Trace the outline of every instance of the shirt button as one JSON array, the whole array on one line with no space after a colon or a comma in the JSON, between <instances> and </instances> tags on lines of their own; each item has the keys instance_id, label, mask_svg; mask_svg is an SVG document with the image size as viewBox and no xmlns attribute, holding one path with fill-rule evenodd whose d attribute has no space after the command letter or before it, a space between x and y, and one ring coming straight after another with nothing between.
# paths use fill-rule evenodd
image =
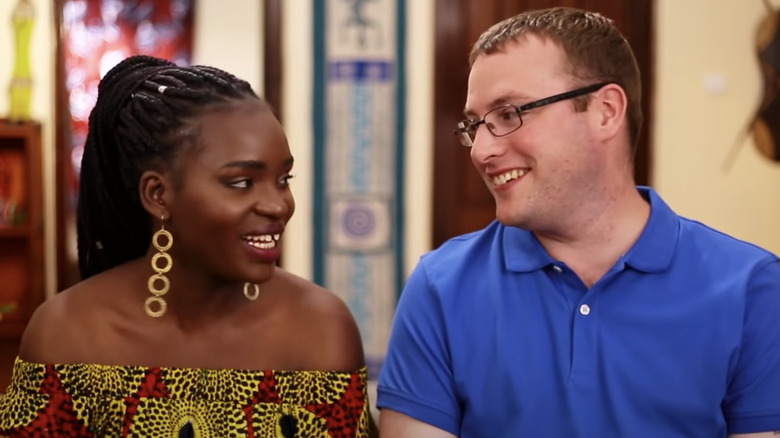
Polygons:
<instances>
[{"instance_id":1,"label":"shirt button","mask_svg":"<svg viewBox=\"0 0 780 438\"><path fill-rule=\"evenodd\" d=\"M553 265L553 270L558 273L561 273L563 271L561 267L557 265Z\"/></svg>"},{"instance_id":2,"label":"shirt button","mask_svg":"<svg viewBox=\"0 0 780 438\"><path fill-rule=\"evenodd\" d=\"M591 311L590 307L586 304L584 304L580 306L579 310L581 314L585 316L589 315L590 311Z\"/></svg>"}]
</instances>

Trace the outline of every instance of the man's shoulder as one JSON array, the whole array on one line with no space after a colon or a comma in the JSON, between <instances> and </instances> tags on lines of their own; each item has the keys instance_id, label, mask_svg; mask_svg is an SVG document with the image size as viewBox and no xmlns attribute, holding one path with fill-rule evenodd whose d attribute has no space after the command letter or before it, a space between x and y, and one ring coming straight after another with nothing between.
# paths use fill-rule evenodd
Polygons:
<instances>
[{"instance_id":1,"label":"man's shoulder","mask_svg":"<svg viewBox=\"0 0 780 438\"><path fill-rule=\"evenodd\" d=\"M651 222L656 224L656 233L653 238L662 239L666 236L676 237L676 241L670 240L669 244L674 244L677 252L693 252L693 254L705 254L710 260L742 258L765 260L777 260L777 256L766 249L709 225L701 221L680 215L675 211L651 188L639 186L639 190L646 199L650 200L652 207Z\"/></svg>"},{"instance_id":2,"label":"man's shoulder","mask_svg":"<svg viewBox=\"0 0 780 438\"><path fill-rule=\"evenodd\" d=\"M495 262L503 257L503 236L507 227L495 221L480 230L456 236L451 238L438 247L422 256L419 261L417 268L424 271L429 280L439 283L447 283L470 276L476 272L484 273L489 270L504 265Z\"/></svg>"},{"instance_id":3,"label":"man's shoulder","mask_svg":"<svg viewBox=\"0 0 780 438\"><path fill-rule=\"evenodd\" d=\"M700 221L680 216L680 243L684 248L699 251L706 251L709 257L722 257L730 259L778 261L778 256L769 250L749 241L740 238L715 228Z\"/></svg>"}]
</instances>

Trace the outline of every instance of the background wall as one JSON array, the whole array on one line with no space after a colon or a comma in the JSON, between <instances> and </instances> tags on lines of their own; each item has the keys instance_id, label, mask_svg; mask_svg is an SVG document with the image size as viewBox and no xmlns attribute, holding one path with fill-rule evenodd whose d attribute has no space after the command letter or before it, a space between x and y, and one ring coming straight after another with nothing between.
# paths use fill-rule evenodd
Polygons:
<instances>
[{"instance_id":1,"label":"background wall","mask_svg":"<svg viewBox=\"0 0 780 438\"><path fill-rule=\"evenodd\" d=\"M767 12L760 0L709 0L704 20L701 2L690 0L657 0L656 78L653 185L677 211L780 254L780 166L760 157L751 138L746 141L728 174L721 168L735 139L760 101L763 85L754 43L757 27ZM311 273L311 124L309 111L311 100L311 0L284 0L284 122L297 164L293 189L299 207L287 232L284 263L290 270L308 278ZM429 249L431 206L431 124L433 60L433 0L407 1L408 55L407 187L406 266L409 271L421 253ZM199 0L196 15L195 62L220 66L250 81L259 90L262 83L262 2L241 0ZM55 34L50 0L32 0L39 14L32 42L32 62L35 73L34 116L44 123L44 154L47 216L54 218L53 109ZM8 112L7 90L13 57L10 17L15 0L0 0L0 117ZM49 294L54 293L54 220L46 221L46 236L50 244L46 273Z\"/></svg>"},{"instance_id":2,"label":"background wall","mask_svg":"<svg viewBox=\"0 0 780 438\"><path fill-rule=\"evenodd\" d=\"M194 63L212 65L216 66L250 82L255 90L260 91L263 79L263 67L262 63L263 51L263 14L262 1L230 0L195 0L196 5L193 56Z\"/></svg>"},{"instance_id":3,"label":"background wall","mask_svg":"<svg viewBox=\"0 0 780 438\"><path fill-rule=\"evenodd\" d=\"M758 25L767 14L761 0L709 0L704 12L701 2L690 0L659 0L658 4L657 59L656 122L654 134L654 155L653 184L677 211L741 238L760 244L775 252L780 252L780 166L761 157L751 138L743 144L728 173L722 167L736 138L760 103L763 85L756 52L756 36ZM771 0L775 8L780 8L780 1Z\"/></svg>"}]
</instances>

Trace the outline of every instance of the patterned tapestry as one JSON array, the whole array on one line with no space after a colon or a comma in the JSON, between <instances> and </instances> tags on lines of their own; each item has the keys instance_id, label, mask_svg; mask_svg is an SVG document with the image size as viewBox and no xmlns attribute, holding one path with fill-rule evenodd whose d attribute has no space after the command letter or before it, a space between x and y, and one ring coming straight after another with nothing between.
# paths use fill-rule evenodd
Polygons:
<instances>
[{"instance_id":1,"label":"patterned tapestry","mask_svg":"<svg viewBox=\"0 0 780 438\"><path fill-rule=\"evenodd\" d=\"M403 223L404 77L405 0L314 0L314 93L313 112L315 145L314 224L314 280L343 297L356 319L363 338L370 379L375 379L384 358L392 318L403 278Z\"/></svg>"}]
</instances>

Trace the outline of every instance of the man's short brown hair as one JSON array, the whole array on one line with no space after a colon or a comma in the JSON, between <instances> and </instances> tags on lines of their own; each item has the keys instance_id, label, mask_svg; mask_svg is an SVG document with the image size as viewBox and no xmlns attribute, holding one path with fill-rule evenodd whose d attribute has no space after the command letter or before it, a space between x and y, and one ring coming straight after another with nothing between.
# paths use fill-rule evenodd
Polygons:
<instances>
[{"instance_id":1,"label":"man's short brown hair","mask_svg":"<svg viewBox=\"0 0 780 438\"><path fill-rule=\"evenodd\" d=\"M573 8L556 7L547 9L527 11L493 25L479 37L470 54L469 61L472 65L480 55L491 54L502 50L508 42L514 42L529 34L554 41L562 47L567 57L571 75L584 85L599 82L610 82L619 85L625 92L628 100L627 117L632 156L636 149L643 118L641 106L641 86L640 75L637 63L629 44L610 19L596 13ZM587 108L587 98L575 100L578 111Z\"/></svg>"}]
</instances>

